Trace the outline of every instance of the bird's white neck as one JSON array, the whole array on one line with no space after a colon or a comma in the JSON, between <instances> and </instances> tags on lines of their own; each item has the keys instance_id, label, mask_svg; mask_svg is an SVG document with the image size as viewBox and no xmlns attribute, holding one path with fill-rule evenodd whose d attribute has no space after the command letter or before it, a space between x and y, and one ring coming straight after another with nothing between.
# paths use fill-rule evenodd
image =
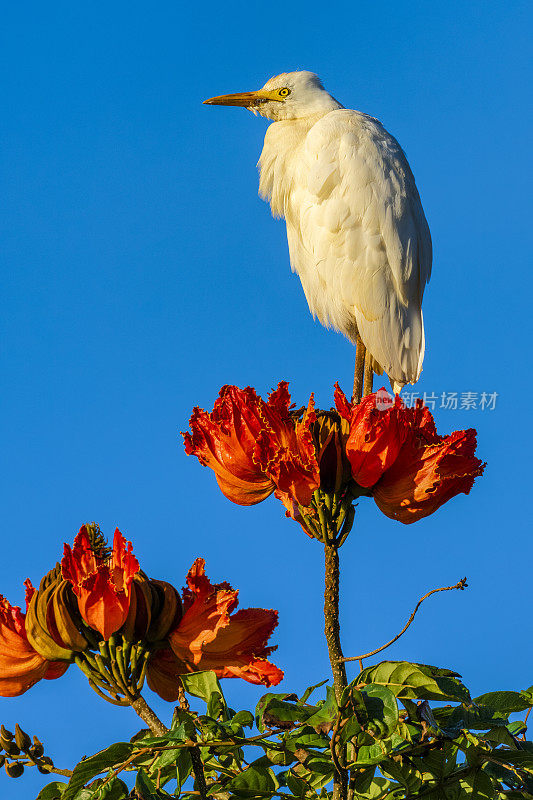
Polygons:
<instances>
[{"instance_id":1,"label":"bird's white neck","mask_svg":"<svg viewBox=\"0 0 533 800\"><path fill-rule=\"evenodd\" d=\"M291 189L297 176L295 172L295 163L302 163L296 157L304 144L307 134L313 125L330 110L298 119L285 120L272 123L267 130L265 137L263 149L258 164L260 172L259 196L270 203L273 216L286 218L289 211L289 200Z\"/></svg>"}]
</instances>

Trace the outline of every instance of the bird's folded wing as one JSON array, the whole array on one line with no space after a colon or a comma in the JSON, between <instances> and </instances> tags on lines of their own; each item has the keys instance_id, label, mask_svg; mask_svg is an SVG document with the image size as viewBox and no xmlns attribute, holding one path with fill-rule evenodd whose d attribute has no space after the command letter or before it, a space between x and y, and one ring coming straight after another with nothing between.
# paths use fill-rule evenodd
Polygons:
<instances>
[{"instance_id":1,"label":"bird's folded wing","mask_svg":"<svg viewBox=\"0 0 533 800\"><path fill-rule=\"evenodd\" d=\"M358 112L342 109L329 113L313 126L306 137L303 164L305 178L294 192L287 222L293 267L300 275L311 309L322 321L350 334L347 314L354 314L360 334L367 347L391 378L402 383L417 380L423 358L424 340L421 306L422 295L431 270L431 238L412 173L400 146L378 121Z\"/></svg>"}]
</instances>

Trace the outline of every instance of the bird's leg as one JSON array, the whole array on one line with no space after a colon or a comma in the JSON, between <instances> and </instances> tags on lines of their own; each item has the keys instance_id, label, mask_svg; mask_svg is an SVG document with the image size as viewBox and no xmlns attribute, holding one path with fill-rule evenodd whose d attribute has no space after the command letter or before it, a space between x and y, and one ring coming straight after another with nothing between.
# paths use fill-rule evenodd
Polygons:
<instances>
[{"instance_id":1,"label":"bird's leg","mask_svg":"<svg viewBox=\"0 0 533 800\"><path fill-rule=\"evenodd\" d=\"M363 393L363 384L365 361L365 357L366 349L358 333L357 335L356 342L356 353L352 403L360 403Z\"/></svg>"},{"instance_id":2,"label":"bird's leg","mask_svg":"<svg viewBox=\"0 0 533 800\"><path fill-rule=\"evenodd\" d=\"M367 349L365 357L364 379L363 388L363 398L372 393L373 389L373 377L374 373L373 364L373 359L369 351Z\"/></svg>"}]
</instances>

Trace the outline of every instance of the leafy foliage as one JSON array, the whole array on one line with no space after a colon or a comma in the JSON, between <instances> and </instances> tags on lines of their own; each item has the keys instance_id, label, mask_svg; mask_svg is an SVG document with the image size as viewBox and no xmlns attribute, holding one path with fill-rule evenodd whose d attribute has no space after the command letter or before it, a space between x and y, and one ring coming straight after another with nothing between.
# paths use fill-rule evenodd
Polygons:
<instances>
[{"instance_id":1,"label":"leafy foliage","mask_svg":"<svg viewBox=\"0 0 533 800\"><path fill-rule=\"evenodd\" d=\"M228 707L214 673L191 675L184 682L188 692L205 703L205 714L177 708L169 732L156 738L145 729L130 741L114 744L77 765L68 783L53 781L40 792L39 800L160 800L171 797L186 800L261 800L298 798L328 800L335 768L348 773L350 800L383 800L387 797L409 800L533 800L533 743L525 740L526 721L509 721L509 714L528 710L533 704L532 692L491 692L472 700L459 675L451 671L421 664L386 661L363 670L346 689L338 706L331 686L326 686L325 697L312 703L310 697L323 683L307 689L299 696L287 693L266 693L258 703L254 715L247 710L236 711ZM135 772L133 784L124 774Z\"/></svg>"}]
</instances>

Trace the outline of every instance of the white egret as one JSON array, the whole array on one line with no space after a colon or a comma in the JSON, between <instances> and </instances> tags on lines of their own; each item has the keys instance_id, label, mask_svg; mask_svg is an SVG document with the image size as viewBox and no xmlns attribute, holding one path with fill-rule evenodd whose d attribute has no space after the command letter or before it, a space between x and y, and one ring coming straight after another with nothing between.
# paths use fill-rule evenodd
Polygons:
<instances>
[{"instance_id":1,"label":"white egret","mask_svg":"<svg viewBox=\"0 0 533 800\"><path fill-rule=\"evenodd\" d=\"M366 346L365 395L371 387L373 371L387 373L396 393L408 382L415 383L420 374L424 355L424 330L421 306L424 289L431 272L432 250L430 233L412 173L401 147L376 118L345 108L325 90L316 74L304 70L274 76L258 91L219 96L204 101L211 105L241 106L273 121L267 130L259 162L260 176L259 195L270 203L273 216L285 217L292 270L298 272L311 313L324 325L340 331L357 344L356 374L353 391L357 400L361 395Z\"/></svg>"}]
</instances>

